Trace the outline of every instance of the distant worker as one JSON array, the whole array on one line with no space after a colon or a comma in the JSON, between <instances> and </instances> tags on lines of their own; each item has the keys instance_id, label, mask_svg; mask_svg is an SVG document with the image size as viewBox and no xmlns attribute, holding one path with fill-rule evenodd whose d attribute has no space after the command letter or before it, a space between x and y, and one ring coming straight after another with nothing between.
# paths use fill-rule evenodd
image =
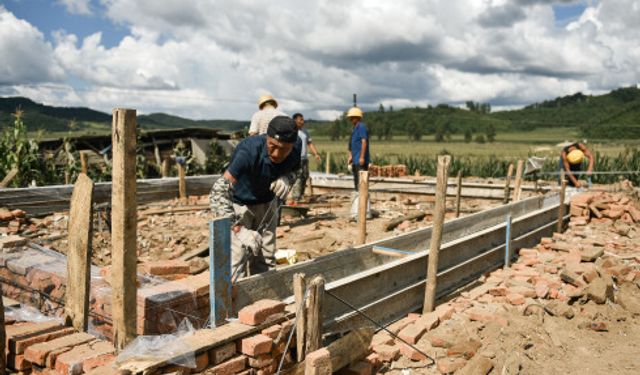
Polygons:
<instances>
[{"instance_id":1,"label":"distant worker","mask_svg":"<svg viewBox=\"0 0 640 375\"><path fill-rule=\"evenodd\" d=\"M301 113L297 113L292 116L298 130L298 136L301 141L301 167L292 191L292 198L295 203L299 202L304 194L306 186L306 182L309 177L309 171L308 148L314 155L316 160L320 162L321 158L308 132L304 127L305 122L304 117Z\"/></svg>"},{"instance_id":2,"label":"distant worker","mask_svg":"<svg viewBox=\"0 0 640 375\"><path fill-rule=\"evenodd\" d=\"M270 121L277 116L288 116L277 109L278 105L277 101L270 95L263 95L258 100L258 105L259 111L255 112L252 117L249 129L249 135L264 134L266 133Z\"/></svg>"},{"instance_id":3,"label":"distant worker","mask_svg":"<svg viewBox=\"0 0 640 375\"><path fill-rule=\"evenodd\" d=\"M366 126L362 121L363 115L362 111L357 107L352 107L347 113L347 117L352 124L353 128L350 140L348 162L351 167L353 175L355 190L358 191L359 187L359 172L368 170L369 162L370 164L369 149L369 138Z\"/></svg>"},{"instance_id":4,"label":"distant worker","mask_svg":"<svg viewBox=\"0 0 640 375\"><path fill-rule=\"evenodd\" d=\"M234 151L228 168L214 184L210 194L210 205L214 217L230 217L232 226L231 255L233 278L246 276L246 267L252 274L264 272L275 266L276 234L279 207L278 200L284 200L295 180L295 176L300 164L300 152L301 146L296 125L292 119L286 116L277 116L270 121L267 130L267 134L249 137L240 142Z\"/></svg>"},{"instance_id":5,"label":"distant worker","mask_svg":"<svg viewBox=\"0 0 640 375\"><path fill-rule=\"evenodd\" d=\"M565 172L565 174L568 178L568 185L575 187L580 188L581 184L579 180L579 176L575 177L574 172L581 172L582 170L584 157L588 157L589 161L586 173L589 177L593 171L594 159L592 154L583 143L574 142L566 146L562 150L559 162L560 170Z\"/></svg>"}]
</instances>

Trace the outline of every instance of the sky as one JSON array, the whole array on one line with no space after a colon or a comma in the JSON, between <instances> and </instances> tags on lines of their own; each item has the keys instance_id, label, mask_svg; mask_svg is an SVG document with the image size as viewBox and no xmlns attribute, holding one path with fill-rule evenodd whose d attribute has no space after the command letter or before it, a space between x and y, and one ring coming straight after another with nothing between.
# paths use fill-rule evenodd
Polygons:
<instances>
[{"instance_id":1,"label":"sky","mask_svg":"<svg viewBox=\"0 0 640 375\"><path fill-rule=\"evenodd\" d=\"M331 120L350 107L353 93L358 93L358 105L367 111L377 109L380 104L397 108L445 104L460 106L469 100L490 103L494 110L514 108L578 92L597 95L622 86L638 85L640 75L640 0L404 0L400 1L370 0L273 0L268 3L244 0L0 0L0 96L25 96L42 103L59 106L84 106L108 112L115 108L135 108L140 113L163 112L195 119L225 119L248 120L257 109L258 96L272 93L285 113L301 112L308 118Z\"/></svg>"}]
</instances>

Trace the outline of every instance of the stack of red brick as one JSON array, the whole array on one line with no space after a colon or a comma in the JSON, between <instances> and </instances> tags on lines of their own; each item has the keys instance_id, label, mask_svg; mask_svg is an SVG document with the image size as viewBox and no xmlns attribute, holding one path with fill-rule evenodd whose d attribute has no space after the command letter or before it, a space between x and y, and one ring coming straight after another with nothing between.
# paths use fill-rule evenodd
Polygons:
<instances>
[{"instance_id":1,"label":"stack of red brick","mask_svg":"<svg viewBox=\"0 0 640 375\"><path fill-rule=\"evenodd\" d=\"M592 192L594 193L582 193L574 196L571 201L570 212L575 222L580 223L584 221L587 222L594 218L597 222L608 222L611 220L621 220L628 223L640 223L640 209L632 201L629 197L622 193Z\"/></svg>"},{"instance_id":2,"label":"stack of red brick","mask_svg":"<svg viewBox=\"0 0 640 375\"><path fill-rule=\"evenodd\" d=\"M403 177L408 175L408 169L406 165L393 165L381 166L370 164L369 167L369 177Z\"/></svg>"},{"instance_id":3,"label":"stack of red brick","mask_svg":"<svg viewBox=\"0 0 640 375\"><path fill-rule=\"evenodd\" d=\"M640 257L636 255L640 250L640 233L633 223L637 208L626 196L597 193L576 196L572 201L572 216L569 230L564 233L556 233L550 238L543 238L540 244L533 248L520 248L518 261L507 269L499 269L481 278L483 284L440 306L434 312L421 316L412 314L388 327L401 338L427 353L440 355L436 360L438 370L442 373L451 373L463 369L481 368L486 374L493 366L493 362L482 356L474 356L482 346L481 342L453 334L429 332L441 322L448 319L453 315L467 321L493 322L506 327L509 323L506 314L505 305L523 309L530 305L543 305L548 314L570 318L577 314L588 314L570 306L567 302L579 300L603 304L608 300L640 314L640 306L630 298L629 290L640 286ZM426 361L423 355L382 330L373 339L371 355L367 359L372 366L380 366L385 362L393 362L402 356L415 361ZM592 223L587 226L588 213L595 214L589 206L594 204L604 217L591 219ZM607 330L606 321L593 321L588 328L596 330ZM604 208L604 199L609 206Z\"/></svg>"},{"instance_id":4,"label":"stack of red brick","mask_svg":"<svg viewBox=\"0 0 640 375\"><path fill-rule=\"evenodd\" d=\"M7 337L7 360L9 368L16 371L20 374L62 374L66 375L73 374L91 373L91 371L114 361L114 348L112 344L106 341L100 340L87 333L76 333L73 328L65 327L56 321L44 322L19 322L7 321L6 331Z\"/></svg>"}]
</instances>

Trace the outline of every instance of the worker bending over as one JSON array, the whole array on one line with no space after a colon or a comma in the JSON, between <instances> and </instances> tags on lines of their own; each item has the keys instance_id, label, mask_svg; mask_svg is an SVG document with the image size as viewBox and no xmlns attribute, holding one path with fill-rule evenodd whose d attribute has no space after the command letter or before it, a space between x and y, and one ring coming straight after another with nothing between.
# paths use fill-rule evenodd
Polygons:
<instances>
[{"instance_id":1,"label":"worker bending over","mask_svg":"<svg viewBox=\"0 0 640 375\"><path fill-rule=\"evenodd\" d=\"M229 167L213 185L210 195L210 205L214 217L230 217L232 225L231 248L231 261L234 278L246 276L246 268L253 274L264 272L275 266L276 234L279 206L277 198L284 201L293 183L300 164L301 145L298 136L298 130L293 120L286 116L277 116L271 120L265 134L246 138L238 144L232 156Z\"/></svg>"},{"instance_id":2,"label":"worker bending over","mask_svg":"<svg viewBox=\"0 0 640 375\"><path fill-rule=\"evenodd\" d=\"M589 160L587 171L587 175L590 176L593 170L594 158L592 154L584 144L576 142L573 143L564 147L562 151L559 163L560 165L560 170L565 172L565 174L568 178L568 182L569 186L580 188L581 184L578 178L574 174L574 172L582 172L583 161L586 156Z\"/></svg>"}]
</instances>

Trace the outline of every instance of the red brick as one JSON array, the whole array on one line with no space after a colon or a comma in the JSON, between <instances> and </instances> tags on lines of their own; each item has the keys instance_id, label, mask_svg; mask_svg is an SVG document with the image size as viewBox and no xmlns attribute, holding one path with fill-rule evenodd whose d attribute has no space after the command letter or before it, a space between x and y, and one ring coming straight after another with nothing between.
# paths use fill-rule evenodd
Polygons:
<instances>
[{"instance_id":1,"label":"red brick","mask_svg":"<svg viewBox=\"0 0 640 375\"><path fill-rule=\"evenodd\" d=\"M490 373L494 366L493 362L487 358L481 355L479 355L471 359L464 368L463 368L456 374L463 375L486 375Z\"/></svg>"},{"instance_id":2,"label":"red brick","mask_svg":"<svg viewBox=\"0 0 640 375\"><path fill-rule=\"evenodd\" d=\"M420 319L417 322L409 325L399 332L398 336L402 339L409 343L414 344L418 342L418 341L427 330L423 325L419 323Z\"/></svg>"},{"instance_id":3,"label":"red brick","mask_svg":"<svg viewBox=\"0 0 640 375\"><path fill-rule=\"evenodd\" d=\"M522 294L516 293L508 293L506 297L508 302L513 305L521 305L525 303L525 298Z\"/></svg>"},{"instance_id":4,"label":"red brick","mask_svg":"<svg viewBox=\"0 0 640 375\"><path fill-rule=\"evenodd\" d=\"M382 363L378 354L376 353L370 353L364 360L371 364L374 368L379 366Z\"/></svg>"},{"instance_id":5,"label":"red brick","mask_svg":"<svg viewBox=\"0 0 640 375\"><path fill-rule=\"evenodd\" d=\"M385 344L393 344L394 340L394 339L390 334L385 331L381 331L379 332L373 336L370 346L371 349L375 346Z\"/></svg>"},{"instance_id":6,"label":"red brick","mask_svg":"<svg viewBox=\"0 0 640 375\"><path fill-rule=\"evenodd\" d=\"M467 361L462 358L443 358L438 360L436 366L438 371L443 374L448 374L453 373L462 368L466 365Z\"/></svg>"},{"instance_id":7,"label":"red brick","mask_svg":"<svg viewBox=\"0 0 640 375\"><path fill-rule=\"evenodd\" d=\"M400 350L397 345L388 345L384 344L373 347L373 351L378 354L381 361L390 362L394 360L398 357Z\"/></svg>"},{"instance_id":8,"label":"red brick","mask_svg":"<svg viewBox=\"0 0 640 375\"><path fill-rule=\"evenodd\" d=\"M269 337L261 334L241 339L241 353L251 356L256 356L261 354L265 354L270 352L273 344L273 340Z\"/></svg>"},{"instance_id":9,"label":"red brick","mask_svg":"<svg viewBox=\"0 0 640 375\"><path fill-rule=\"evenodd\" d=\"M209 357L208 352L204 352L196 355L195 360L196 368L192 371L198 373L202 371L209 366Z\"/></svg>"},{"instance_id":10,"label":"red brick","mask_svg":"<svg viewBox=\"0 0 640 375\"><path fill-rule=\"evenodd\" d=\"M331 374L331 356L329 352L326 348L322 348L307 354L305 360L305 374Z\"/></svg>"},{"instance_id":11,"label":"red brick","mask_svg":"<svg viewBox=\"0 0 640 375\"><path fill-rule=\"evenodd\" d=\"M269 354L262 354L255 357L248 356L248 363L250 367L260 369L258 368L262 368L270 366L274 362L274 358Z\"/></svg>"},{"instance_id":12,"label":"red brick","mask_svg":"<svg viewBox=\"0 0 640 375\"><path fill-rule=\"evenodd\" d=\"M88 373L97 368L104 367L111 367L115 362L115 354L104 354L98 356L86 359L83 363L82 368L84 373Z\"/></svg>"},{"instance_id":13,"label":"red brick","mask_svg":"<svg viewBox=\"0 0 640 375\"><path fill-rule=\"evenodd\" d=\"M373 370L373 366L369 362L363 361L359 361L354 364L348 367L344 368L337 372L337 374L342 375L371 375Z\"/></svg>"},{"instance_id":14,"label":"red brick","mask_svg":"<svg viewBox=\"0 0 640 375\"><path fill-rule=\"evenodd\" d=\"M273 325L262 330L262 334L269 337L274 340L276 339L282 330L282 326L278 324Z\"/></svg>"},{"instance_id":15,"label":"red brick","mask_svg":"<svg viewBox=\"0 0 640 375\"><path fill-rule=\"evenodd\" d=\"M508 322L506 319L499 316L494 312L478 308L473 308L466 311L468 318L473 321L495 321L503 326L507 326Z\"/></svg>"},{"instance_id":16,"label":"red brick","mask_svg":"<svg viewBox=\"0 0 640 375\"><path fill-rule=\"evenodd\" d=\"M47 363L48 362L52 365L54 361L46 361L50 354L56 355L69 350L73 347L79 345L95 340L95 337L86 333L77 333L72 335L62 337L46 342L36 344L29 347L25 350L25 358L36 365L43 367L48 366Z\"/></svg>"},{"instance_id":17,"label":"red brick","mask_svg":"<svg viewBox=\"0 0 640 375\"><path fill-rule=\"evenodd\" d=\"M74 348L58 356L55 362L55 368L60 374L67 375L72 375L81 374L83 371L83 365L84 361L105 355L112 354L116 351L111 343L104 341L97 341L93 342L74 347Z\"/></svg>"},{"instance_id":18,"label":"red brick","mask_svg":"<svg viewBox=\"0 0 640 375\"><path fill-rule=\"evenodd\" d=\"M7 350L12 353L21 354L24 352L25 347L35 343L46 341L47 334L63 329L62 325L58 322L54 321L37 323L32 322L9 325L6 328ZM43 336L45 338L40 341L36 341ZM26 346L25 343L29 343Z\"/></svg>"},{"instance_id":19,"label":"red brick","mask_svg":"<svg viewBox=\"0 0 640 375\"><path fill-rule=\"evenodd\" d=\"M20 246L26 244L26 239L20 236L16 235L8 235L10 236L0 237L0 249L5 249Z\"/></svg>"},{"instance_id":20,"label":"red brick","mask_svg":"<svg viewBox=\"0 0 640 375\"><path fill-rule=\"evenodd\" d=\"M263 299L241 309L238 313L238 318L241 323L254 326L263 323L272 315L283 313L286 305L280 301L265 299Z\"/></svg>"},{"instance_id":21,"label":"red brick","mask_svg":"<svg viewBox=\"0 0 640 375\"><path fill-rule=\"evenodd\" d=\"M456 336L449 334L443 333L439 333L435 330L434 333L430 333L428 339L431 345L435 347L447 348L453 345L458 339Z\"/></svg>"},{"instance_id":22,"label":"red brick","mask_svg":"<svg viewBox=\"0 0 640 375\"><path fill-rule=\"evenodd\" d=\"M15 370L20 371L29 370L31 367L31 362L27 361L24 356L25 355L18 355L10 354L6 356L7 363L7 367Z\"/></svg>"},{"instance_id":23,"label":"red brick","mask_svg":"<svg viewBox=\"0 0 640 375\"><path fill-rule=\"evenodd\" d=\"M447 304L443 304L436 307L434 312L435 312L438 317L438 320L441 322L448 320L452 317L455 310L453 307Z\"/></svg>"},{"instance_id":24,"label":"red brick","mask_svg":"<svg viewBox=\"0 0 640 375\"><path fill-rule=\"evenodd\" d=\"M549 287L547 284L543 283L538 283L535 288L536 296L539 298L546 298L549 293Z\"/></svg>"},{"instance_id":25,"label":"red brick","mask_svg":"<svg viewBox=\"0 0 640 375\"><path fill-rule=\"evenodd\" d=\"M482 345L479 341L472 339L469 340L461 341L448 348L447 352L447 356L457 357L461 356L467 359L471 359Z\"/></svg>"},{"instance_id":26,"label":"red brick","mask_svg":"<svg viewBox=\"0 0 640 375\"><path fill-rule=\"evenodd\" d=\"M400 352L404 357L414 361L428 361L429 358L412 347L404 343L400 342L399 341L398 345L400 349ZM424 352L423 346L421 347L414 345L417 348Z\"/></svg>"},{"instance_id":27,"label":"red brick","mask_svg":"<svg viewBox=\"0 0 640 375\"><path fill-rule=\"evenodd\" d=\"M427 330L431 330L438 326L440 320L436 311L434 311L425 314L414 323L416 325L422 326L423 327Z\"/></svg>"},{"instance_id":28,"label":"red brick","mask_svg":"<svg viewBox=\"0 0 640 375\"><path fill-rule=\"evenodd\" d=\"M190 274L190 268L189 263L182 260L174 259L172 260L162 260L150 262L143 263L142 267L147 274L160 276L164 275L179 274Z\"/></svg>"},{"instance_id":29,"label":"red brick","mask_svg":"<svg viewBox=\"0 0 640 375\"><path fill-rule=\"evenodd\" d=\"M65 336L75 333L74 329L70 327L65 327L67 328L60 327L60 329L50 332L41 334L34 336L26 338L17 339L12 339L9 344L10 351L11 351L17 354L23 354L27 347L35 344L53 340L54 339Z\"/></svg>"},{"instance_id":30,"label":"red brick","mask_svg":"<svg viewBox=\"0 0 640 375\"><path fill-rule=\"evenodd\" d=\"M495 296L506 296L506 295L508 291L506 287L502 286L496 286L498 287L491 288L488 292L490 295Z\"/></svg>"},{"instance_id":31,"label":"red brick","mask_svg":"<svg viewBox=\"0 0 640 375\"><path fill-rule=\"evenodd\" d=\"M207 373L218 375L232 375L240 372L246 369L246 365L247 359L245 355L240 355L207 370Z\"/></svg>"}]
</instances>

